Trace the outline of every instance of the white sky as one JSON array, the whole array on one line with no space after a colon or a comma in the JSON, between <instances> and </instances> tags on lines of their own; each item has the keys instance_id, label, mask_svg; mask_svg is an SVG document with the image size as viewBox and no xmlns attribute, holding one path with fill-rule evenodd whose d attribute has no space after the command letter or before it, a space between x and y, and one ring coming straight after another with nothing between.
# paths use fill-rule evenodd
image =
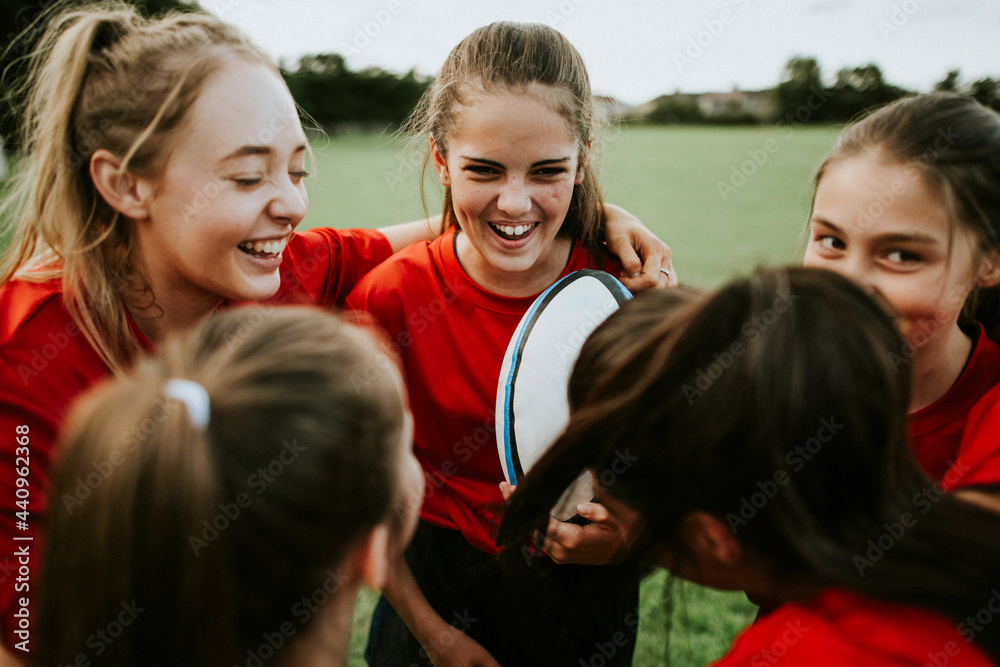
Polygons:
<instances>
[{"instance_id":1,"label":"white sky","mask_svg":"<svg viewBox=\"0 0 1000 667\"><path fill-rule=\"evenodd\" d=\"M990 0L709 0L702 2L670 0L495 0L201 0L202 7L245 29L267 51L290 64L305 53L348 53L347 62L353 70L373 65L401 73L413 68L422 74L434 74L452 47L476 27L500 19L549 23L566 35L584 56L595 93L612 95L629 104L639 104L672 91L696 92L767 88L777 83L786 61L794 55L816 56L828 80L841 68L874 62L880 66L888 82L926 92L951 69L960 68L964 84L987 75L1000 79L1000 1Z\"/></svg>"}]
</instances>

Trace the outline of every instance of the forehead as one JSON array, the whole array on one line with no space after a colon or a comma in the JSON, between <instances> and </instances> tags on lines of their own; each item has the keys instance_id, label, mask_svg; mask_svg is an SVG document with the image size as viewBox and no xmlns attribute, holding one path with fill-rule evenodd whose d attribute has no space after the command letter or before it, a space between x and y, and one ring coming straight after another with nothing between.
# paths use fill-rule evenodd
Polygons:
<instances>
[{"instance_id":1,"label":"forehead","mask_svg":"<svg viewBox=\"0 0 1000 667\"><path fill-rule=\"evenodd\" d=\"M178 148L221 157L244 145L280 146L304 143L305 138L293 99L279 75L267 66L232 57L220 68L208 77L185 122Z\"/></svg>"},{"instance_id":2,"label":"forehead","mask_svg":"<svg viewBox=\"0 0 1000 667\"><path fill-rule=\"evenodd\" d=\"M878 233L885 231L886 226L920 227L921 231L948 234L950 230L949 217L940 197L917 167L886 159L875 152L867 151L837 159L828 165L817 186L812 217L826 220L838 225L856 225L859 231Z\"/></svg>"},{"instance_id":3,"label":"forehead","mask_svg":"<svg viewBox=\"0 0 1000 667\"><path fill-rule=\"evenodd\" d=\"M524 89L504 89L479 93L472 98L469 104L460 106L456 114L456 123L449 139L450 143L473 144L488 146L499 149L515 143L543 147L576 143L569 121L558 111L546 86L534 84Z\"/></svg>"}]
</instances>

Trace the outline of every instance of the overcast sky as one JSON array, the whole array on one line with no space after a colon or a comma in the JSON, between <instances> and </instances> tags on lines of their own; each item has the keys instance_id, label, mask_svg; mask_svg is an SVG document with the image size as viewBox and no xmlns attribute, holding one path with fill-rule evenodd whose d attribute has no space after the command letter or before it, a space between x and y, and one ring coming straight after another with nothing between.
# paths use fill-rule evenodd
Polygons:
<instances>
[{"instance_id":1,"label":"overcast sky","mask_svg":"<svg viewBox=\"0 0 1000 667\"><path fill-rule=\"evenodd\" d=\"M503 0L200 0L203 7L241 27L274 56L291 63L305 53L345 53L352 70L374 65L399 73L414 68L421 74L434 74L452 47L476 27L499 19L548 23L565 34L585 57L595 93L612 95L629 104L641 104L663 93L766 88L777 83L784 65L792 55L817 56L825 76L831 79L839 68L875 62L890 83L926 92L951 69L961 68L963 83L987 76L1000 77L1000 1L992 0L710 0L702 2L669 0Z\"/></svg>"}]
</instances>

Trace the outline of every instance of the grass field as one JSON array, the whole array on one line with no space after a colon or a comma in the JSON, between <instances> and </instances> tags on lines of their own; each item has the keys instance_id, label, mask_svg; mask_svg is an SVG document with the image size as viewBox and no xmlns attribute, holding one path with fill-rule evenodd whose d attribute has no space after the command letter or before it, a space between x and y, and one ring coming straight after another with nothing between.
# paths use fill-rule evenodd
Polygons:
<instances>
[{"instance_id":1,"label":"grass field","mask_svg":"<svg viewBox=\"0 0 1000 667\"><path fill-rule=\"evenodd\" d=\"M711 288L760 265L797 262L811 194L811 177L824 153L832 146L839 128L780 129L774 128L640 127L616 129L605 138L600 169L606 198L630 210L673 248L675 267L684 283ZM419 158L402 154L387 136L350 136L315 141L316 173L310 184L311 207L307 225L378 226L423 215L419 187ZM682 667L703 665L722 655L737 632L752 620L756 610L741 593L723 593L676 581L666 606L663 601L667 575L661 571L645 579L641 588L639 641L633 665L640 667L663 665ZM364 665L363 649L375 596L364 592L357 603L349 660L350 667ZM431 213L439 212L440 190L428 179L428 207Z\"/></svg>"},{"instance_id":2,"label":"grass field","mask_svg":"<svg viewBox=\"0 0 1000 667\"><path fill-rule=\"evenodd\" d=\"M768 126L759 128L674 127L641 127L611 131L604 141L601 170L606 199L630 210L673 248L675 266L683 282L709 288L763 264L796 262L809 205L812 173L837 136L838 128L778 129ZM378 226L423 215L418 187L419 159L400 154L388 137L356 136L316 141L317 170L310 185L311 207L307 226ZM433 184L428 188L430 213L439 213L439 190ZM739 188L731 185L734 170L742 176L741 169L751 174ZM719 182L731 188L720 195Z\"/></svg>"}]
</instances>

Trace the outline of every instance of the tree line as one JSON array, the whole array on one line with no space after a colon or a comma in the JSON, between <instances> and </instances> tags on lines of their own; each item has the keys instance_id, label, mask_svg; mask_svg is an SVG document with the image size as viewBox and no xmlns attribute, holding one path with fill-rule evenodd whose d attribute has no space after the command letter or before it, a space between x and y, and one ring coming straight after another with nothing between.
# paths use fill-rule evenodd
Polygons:
<instances>
[{"instance_id":1,"label":"tree line","mask_svg":"<svg viewBox=\"0 0 1000 667\"><path fill-rule=\"evenodd\" d=\"M651 110L638 119L650 123L759 123L779 120L796 124L811 123L845 123L866 110L916 93L886 81L880 68L874 64L840 69L831 83L826 83L818 61L813 57L794 57L787 62L777 86L770 93L772 105L767 113L752 113L737 106L731 113L711 114L705 112L694 95L675 95L661 97ZM961 71L956 69L948 72L943 79L933 86L933 90L953 92L973 97L983 104L1000 112L1000 79L986 77L967 83L961 82Z\"/></svg>"}]
</instances>

